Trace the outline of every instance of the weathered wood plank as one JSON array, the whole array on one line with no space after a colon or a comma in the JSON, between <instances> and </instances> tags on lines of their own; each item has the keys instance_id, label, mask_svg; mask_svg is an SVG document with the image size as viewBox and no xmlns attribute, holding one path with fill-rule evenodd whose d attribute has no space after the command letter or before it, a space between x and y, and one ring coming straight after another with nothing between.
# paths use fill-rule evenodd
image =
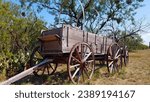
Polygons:
<instances>
[{"instance_id":1,"label":"weathered wood plank","mask_svg":"<svg viewBox=\"0 0 150 102\"><path fill-rule=\"evenodd\" d=\"M18 74L13 77L12 77L9 79L1 83L0 84L1 85L9 85L27 76L33 73L34 69L35 70L46 63L50 62L52 60L48 59L46 59L37 65L30 68L29 69L22 72Z\"/></svg>"}]
</instances>

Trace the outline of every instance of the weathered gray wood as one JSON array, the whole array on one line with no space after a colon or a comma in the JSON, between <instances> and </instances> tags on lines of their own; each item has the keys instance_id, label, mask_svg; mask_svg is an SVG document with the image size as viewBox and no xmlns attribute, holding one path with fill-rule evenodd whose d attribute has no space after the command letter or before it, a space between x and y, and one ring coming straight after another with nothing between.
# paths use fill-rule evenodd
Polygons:
<instances>
[{"instance_id":1,"label":"weathered gray wood","mask_svg":"<svg viewBox=\"0 0 150 102\"><path fill-rule=\"evenodd\" d=\"M61 53L60 52L64 53L68 52L69 53L72 48L76 43L81 42L85 42L89 44L91 46L92 46L94 53L106 53L109 45L112 43L112 39L111 39L98 35L88 32L81 30L77 28L72 27L68 25L64 25L60 28L54 29L46 31L45 30L42 34L42 36L47 35L52 35L57 34L60 38L60 40L56 41L45 42L41 42L44 43L42 45L43 49L43 53L47 53L52 54L55 50L56 54L57 52Z\"/></svg>"},{"instance_id":2,"label":"weathered gray wood","mask_svg":"<svg viewBox=\"0 0 150 102\"><path fill-rule=\"evenodd\" d=\"M9 85L27 76L33 73L34 69L35 70L46 63L50 62L52 60L48 59L46 59L37 65L32 67L27 70L23 71L23 72L18 74L13 77L12 77L9 79L1 83L0 84L1 85Z\"/></svg>"}]
</instances>

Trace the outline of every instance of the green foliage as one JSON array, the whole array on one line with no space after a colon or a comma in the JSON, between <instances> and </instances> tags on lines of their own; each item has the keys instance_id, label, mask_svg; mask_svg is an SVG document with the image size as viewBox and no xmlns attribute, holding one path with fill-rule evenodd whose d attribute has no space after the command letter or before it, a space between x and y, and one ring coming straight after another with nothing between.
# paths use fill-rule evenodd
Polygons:
<instances>
[{"instance_id":1,"label":"green foliage","mask_svg":"<svg viewBox=\"0 0 150 102\"><path fill-rule=\"evenodd\" d=\"M37 38L40 35L41 29L45 29L44 25L46 24L41 20L37 18L33 11L29 9L27 10L26 11L24 17L22 14L22 10L20 6L15 4L11 4L10 2L0 2L0 19L1 17L0 24L0 31L1 29L0 36L0 73L4 74L7 77L13 76L13 75L18 73L22 71L24 68L26 64L29 59L29 56L34 46L36 46Z\"/></svg>"},{"instance_id":2,"label":"green foliage","mask_svg":"<svg viewBox=\"0 0 150 102\"><path fill-rule=\"evenodd\" d=\"M148 46L143 44L142 42L144 41L142 40L141 36L137 35L133 35L135 36L124 38L126 39L122 39L121 42L125 42L123 43L128 46L129 51L137 50L141 50L148 49Z\"/></svg>"}]
</instances>

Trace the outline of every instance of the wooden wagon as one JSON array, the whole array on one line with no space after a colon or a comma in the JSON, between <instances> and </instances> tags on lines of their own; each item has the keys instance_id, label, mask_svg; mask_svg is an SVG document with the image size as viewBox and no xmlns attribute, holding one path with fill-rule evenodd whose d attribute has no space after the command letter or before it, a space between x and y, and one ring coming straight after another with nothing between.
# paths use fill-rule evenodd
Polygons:
<instances>
[{"instance_id":1,"label":"wooden wagon","mask_svg":"<svg viewBox=\"0 0 150 102\"><path fill-rule=\"evenodd\" d=\"M62 25L62 27L45 31L43 31L41 35L38 39L39 39L39 46L36 47L33 51L30 58L30 65L33 66L39 63L45 59L51 59L51 62L46 63L42 68L36 69L34 72L35 75L48 74L53 74L55 71L57 67L58 63L67 63L67 69L69 77L73 83L80 83L87 79L91 78L94 72L95 68L95 62L96 60L101 61L106 61L107 63L108 73L112 73L118 70L118 68L122 66L122 57L121 50L120 46L111 39L103 36L98 35L75 28L68 25Z\"/></svg>"}]
</instances>

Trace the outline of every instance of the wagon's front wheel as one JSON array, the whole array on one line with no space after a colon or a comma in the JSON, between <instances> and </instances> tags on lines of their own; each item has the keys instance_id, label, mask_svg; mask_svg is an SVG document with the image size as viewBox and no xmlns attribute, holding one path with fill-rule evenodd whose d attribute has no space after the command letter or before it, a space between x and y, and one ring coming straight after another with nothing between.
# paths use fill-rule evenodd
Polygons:
<instances>
[{"instance_id":1,"label":"wagon's front wheel","mask_svg":"<svg viewBox=\"0 0 150 102\"><path fill-rule=\"evenodd\" d=\"M94 55L92 48L86 43L82 43L84 42L75 44L71 50L69 57L68 63L67 66L68 71L70 80L75 84L83 83L86 79L91 79L92 76L95 68L95 64Z\"/></svg>"},{"instance_id":2,"label":"wagon's front wheel","mask_svg":"<svg viewBox=\"0 0 150 102\"><path fill-rule=\"evenodd\" d=\"M37 76L44 75L44 74L51 75L55 72L58 64L56 63L45 63L44 65L34 71L33 74ZM30 67L32 67L36 65L37 64L38 64L44 60L44 58L41 53L40 48L38 45L33 51L30 57Z\"/></svg>"},{"instance_id":3,"label":"wagon's front wheel","mask_svg":"<svg viewBox=\"0 0 150 102\"><path fill-rule=\"evenodd\" d=\"M117 43L114 43L110 45L107 51L107 68L109 73L114 73L119 71L119 68L123 67L122 66L122 59L120 47Z\"/></svg>"}]
</instances>

